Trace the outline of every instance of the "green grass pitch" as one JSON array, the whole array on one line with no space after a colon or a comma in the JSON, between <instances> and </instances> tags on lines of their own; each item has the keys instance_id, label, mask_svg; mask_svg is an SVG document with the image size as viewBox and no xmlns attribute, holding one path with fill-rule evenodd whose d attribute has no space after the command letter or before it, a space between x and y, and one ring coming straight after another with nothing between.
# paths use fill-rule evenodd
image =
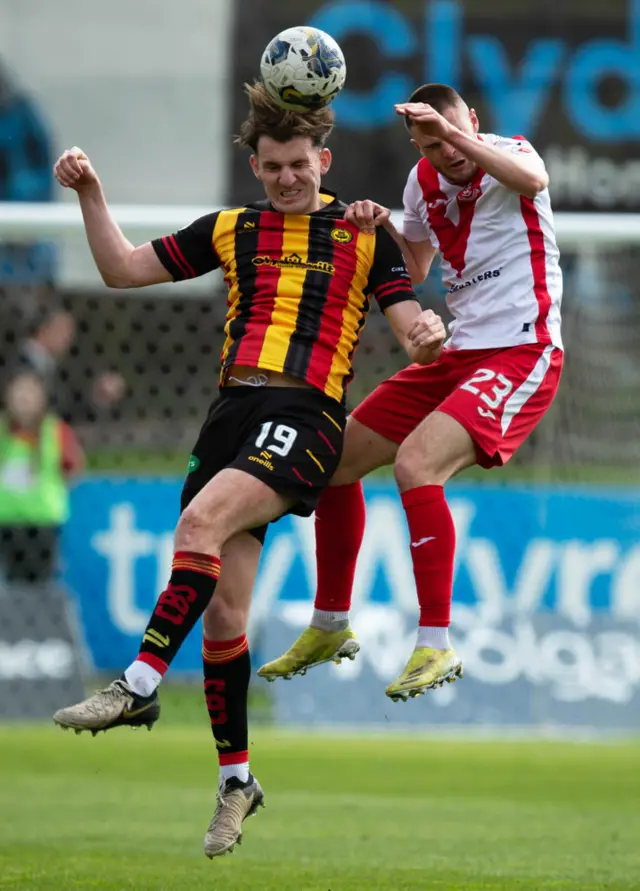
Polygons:
<instances>
[{"instance_id":1,"label":"green grass pitch","mask_svg":"<svg viewBox=\"0 0 640 891\"><path fill-rule=\"evenodd\" d=\"M139 891L400 891L518 891L580 891L640 889L640 744L603 745L542 742L449 741L442 739L388 735L364 738L260 729L251 738L252 767L265 788L267 808L245 823L244 843L231 855L209 862L202 853L202 837L213 811L217 766L208 728L164 722L151 733L120 729L96 738L65 733L48 726L0 727L0 889L135 889Z\"/></svg>"}]
</instances>

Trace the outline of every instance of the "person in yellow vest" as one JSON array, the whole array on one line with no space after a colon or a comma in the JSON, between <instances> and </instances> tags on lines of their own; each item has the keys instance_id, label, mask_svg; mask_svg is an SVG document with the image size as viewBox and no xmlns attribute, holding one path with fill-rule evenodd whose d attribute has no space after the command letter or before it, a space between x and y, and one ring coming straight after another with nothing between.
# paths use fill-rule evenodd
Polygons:
<instances>
[{"instance_id":1,"label":"person in yellow vest","mask_svg":"<svg viewBox=\"0 0 640 891\"><path fill-rule=\"evenodd\" d=\"M9 582L43 582L51 579L56 570L60 532L69 515L69 479L84 468L84 454L76 435L66 423L48 410L46 389L36 374L25 372L15 377L8 385L4 397L4 410L0 415L0 577Z\"/></svg>"}]
</instances>

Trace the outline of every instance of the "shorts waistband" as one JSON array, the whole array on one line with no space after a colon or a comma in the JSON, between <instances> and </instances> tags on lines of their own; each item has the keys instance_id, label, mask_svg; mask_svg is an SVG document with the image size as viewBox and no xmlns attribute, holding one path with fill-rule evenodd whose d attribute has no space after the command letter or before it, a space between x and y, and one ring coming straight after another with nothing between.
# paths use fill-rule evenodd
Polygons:
<instances>
[{"instance_id":1,"label":"shorts waistband","mask_svg":"<svg viewBox=\"0 0 640 891\"><path fill-rule=\"evenodd\" d=\"M301 379L285 373L264 368L238 365L232 365L223 371L221 389L235 389L239 388L257 390L267 387L274 388L313 390L317 389L307 382Z\"/></svg>"}]
</instances>

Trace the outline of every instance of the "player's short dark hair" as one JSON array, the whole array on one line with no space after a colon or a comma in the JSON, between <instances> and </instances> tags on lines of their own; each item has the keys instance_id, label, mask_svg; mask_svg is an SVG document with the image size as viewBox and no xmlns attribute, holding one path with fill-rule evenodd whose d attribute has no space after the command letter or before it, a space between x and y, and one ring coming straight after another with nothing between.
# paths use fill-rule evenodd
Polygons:
<instances>
[{"instance_id":1,"label":"player's short dark hair","mask_svg":"<svg viewBox=\"0 0 640 891\"><path fill-rule=\"evenodd\" d=\"M448 85L439 83L429 83L421 86L414 91L407 101L411 102L428 104L439 113L441 113L449 108L462 104L464 105L464 101L458 92L452 87ZM410 131L412 123L410 118L405 117L404 122L408 130Z\"/></svg>"},{"instance_id":2,"label":"player's short dark hair","mask_svg":"<svg viewBox=\"0 0 640 891\"><path fill-rule=\"evenodd\" d=\"M271 97L263 84L259 83L245 84L245 91L249 99L250 107L249 113L234 141L240 146L256 152L260 138L265 135L279 142L284 143L296 137L309 138L315 147L322 149L333 129L334 123L334 113L330 108L326 107L304 113L286 110L280 107Z\"/></svg>"}]
</instances>

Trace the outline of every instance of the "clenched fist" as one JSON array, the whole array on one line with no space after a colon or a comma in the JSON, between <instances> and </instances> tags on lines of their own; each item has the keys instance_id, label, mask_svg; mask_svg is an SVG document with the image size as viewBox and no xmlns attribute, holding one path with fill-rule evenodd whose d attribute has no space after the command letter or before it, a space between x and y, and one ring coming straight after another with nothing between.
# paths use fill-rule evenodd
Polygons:
<instances>
[{"instance_id":1,"label":"clenched fist","mask_svg":"<svg viewBox=\"0 0 640 891\"><path fill-rule=\"evenodd\" d=\"M445 118L430 105L423 103L409 103L395 104L395 110L397 114L407 117L411 123L417 124L422 132L426 135L446 140L456 128Z\"/></svg>"},{"instance_id":2,"label":"clenched fist","mask_svg":"<svg viewBox=\"0 0 640 891\"><path fill-rule=\"evenodd\" d=\"M87 156L79 147L75 146L63 153L54 166L54 175L58 182L64 187L73 189L77 191L100 182Z\"/></svg>"},{"instance_id":3,"label":"clenched fist","mask_svg":"<svg viewBox=\"0 0 640 891\"><path fill-rule=\"evenodd\" d=\"M366 234L374 234L377 226L384 225L389 219L391 214L390 210L368 199L363 201L358 201L351 203L345 212L345 220L352 223L357 226L360 231Z\"/></svg>"},{"instance_id":4,"label":"clenched fist","mask_svg":"<svg viewBox=\"0 0 640 891\"><path fill-rule=\"evenodd\" d=\"M419 364L430 364L441 354L443 345L447 335L446 328L440 316L430 310L425 310L416 319L407 335L407 339L412 359Z\"/></svg>"}]
</instances>

